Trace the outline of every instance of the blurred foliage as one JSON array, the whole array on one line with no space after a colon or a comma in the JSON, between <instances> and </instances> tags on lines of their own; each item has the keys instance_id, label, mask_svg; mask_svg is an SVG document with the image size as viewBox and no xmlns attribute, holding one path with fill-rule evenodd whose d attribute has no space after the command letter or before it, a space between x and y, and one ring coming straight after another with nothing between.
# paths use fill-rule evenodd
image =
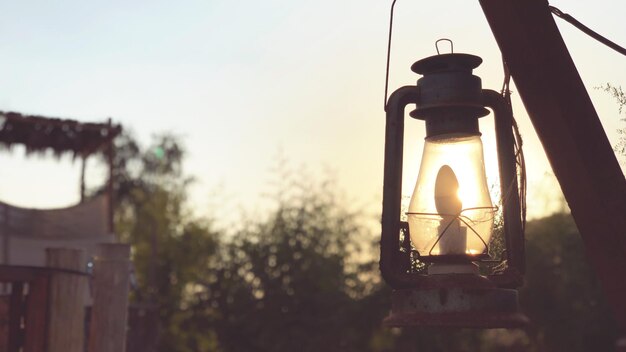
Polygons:
<instances>
[{"instance_id":1,"label":"blurred foliage","mask_svg":"<svg viewBox=\"0 0 626 352\"><path fill-rule=\"evenodd\" d=\"M132 244L137 283L132 296L133 302L154 304L158 310L158 351L218 351L222 352L287 351L365 351L378 352L401 351L608 351L616 339L616 327L591 271L585 262L583 246L571 217L565 213L529 222L527 228L527 282L520 292L521 304L533 323L527 331L487 330L385 329L380 322L390 311L390 291L380 278L377 260L377 235L368 231L362 213L349 210L331 182L312 180L305 172L295 173L279 168L271 205L262 216L248 217L237 229L215 229L210 221L192 216L186 209L186 198L191 180L184 175L182 164L185 154L177 137L156 136L151 146L142 149L129 135L120 139L115 161L117 180L115 187L117 195L116 229L121 238Z\"/></svg>"},{"instance_id":2,"label":"blurred foliage","mask_svg":"<svg viewBox=\"0 0 626 352\"><path fill-rule=\"evenodd\" d=\"M526 282L520 293L520 298L523 309L533 323L528 334L536 351L611 351L617 335L617 327L612 318L610 309L601 292L595 275L587 263L584 252L584 246L572 218L569 214L557 214L546 218L529 222L527 230L526 255Z\"/></svg>"},{"instance_id":3,"label":"blurred foliage","mask_svg":"<svg viewBox=\"0 0 626 352\"><path fill-rule=\"evenodd\" d=\"M621 86L617 86L607 83L603 86L595 87L598 89L600 89L610 94L616 101L618 105L618 112L621 116L626 110L626 94L623 90ZM619 128L617 132L619 136L619 139L617 143L614 147L616 153L623 158L626 157L626 128ZM621 120L626 122L626 117L622 117ZM621 160L624 162L624 159Z\"/></svg>"},{"instance_id":4,"label":"blurred foliage","mask_svg":"<svg viewBox=\"0 0 626 352\"><path fill-rule=\"evenodd\" d=\"M209 333L182 331L179 324L187 319L188 312L183 309L189 283L202 281L200 268L205 268L207 259L217 253L219 246L218 233L212 230L209 222L192 216L185 208L188 187L193 180L182 173L182 164L185 153L177 138L171 135L154 135L152 144L142 148L130 134L124 134L116 140L116 153L113 159L115 180L114 186L116 207L115 220L115 232L121 240L131 244L134 270L134 286L131 297L131 303L149 307L157 307L159 320L156 327L147 330L156 330L160 334L159 344L162 351L179 351L178 346L192 333L202 333L208 346L216 343Z\"/></svg>"},{"instance_id":5,"label":"blurred foliage","mask_svg":"<svg viewBox=\"0 0 626 352\"><path fill-rule=\"evenodd\" d=\"M213 313L198 316L191 322L197 330L216 330L222 348L226 351L317 351L323 348L329 351L363 351L368 349L369 339L365 336L376 335L385 312L370 307L385 305L386 295L381 295L373 263L362 264L350 259L359 249L363 230L359 227L356 216L345 211L324 184L317 186L311 184L296 195L285 198L286 190L268 219L257 222L251 222L234 234L234 238L222 248L222 252L209 268L207 280L196 287L191 307L195 311Z\"/></svg>"}]
</instances>

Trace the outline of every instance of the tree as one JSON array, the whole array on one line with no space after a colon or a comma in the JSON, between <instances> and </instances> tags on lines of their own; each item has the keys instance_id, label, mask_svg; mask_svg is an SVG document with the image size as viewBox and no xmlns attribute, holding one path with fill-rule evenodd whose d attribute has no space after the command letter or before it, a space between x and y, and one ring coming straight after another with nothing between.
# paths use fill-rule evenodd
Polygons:
<instances>
[{"instance_id":1,"label":"tree","mask_svg":"<svg viewBox=\"0 0 626 352\"><path fill-rule=\"evenodd\" d=\"M606 351L611 350L618 332L609 307L603 296L594 273L587 263L584 252L584 246L570 214L556 214L549 217L529 222L527 230L527 248L526 253L527 263L526 282L520 293L520 299L524 310L531 320L530 336L536 351Z\"/></svg>"},{"instance_id":2,"label":"tree","mask_svg":"<svg viewBox=\"0 0 626 352\"><path fill-rule=\"evenodd\" d=\"M360 244L368 239L355 214L348 212L337 200L328 183L298 185L302 178L293 183L283 178L283 185L275 207L264 220L247 222L209 265L206 279L196 293L192 310L206 313L197 315L189 323L197 330L215 330L221 348L225 351L316 351L323 349L330 351L366 351L385 313L388 302L380 302L377 269L368 262L361 265L356 258L361 251Z\"/></svg>"},{"instance_id":3,"label":"tree","mask_svg":"<svg viewBox=\"0 0 626 352\"><path fill-rule=\"evenodd\" d=\"M163 351L183 351L184 342L189 334L181 329L180 323L185 320L188 313L184 305L188 289L191 284L200 280L198 276L209 257L218 251L220 234L213 230L209 221L193 217L186 209L187 190L192 179L184 175L182 165L185 153L177 138L167 134L154 136L151 145L144 149L130 134L125 134L116 140L116 151L114 160L115 220L115 231L119 238L132 246L132 261L135 269L136 283L132 293L131 303L154 306L158 317L159 349ZM205 332L205 343L209 345L213 343L210 332Z\"/></svg>"},{"instance_id":4,"label":"tree","mask_svg":"<svg viewBox=\"0 0 626 352\"><path fill-rule=\"evenodd\" d=\"M279 172L272 206L260 217L243 219L240 226L227 232L214 230L210 220L196 218L184 209L190 179L183 174L184 149L174 136L157 136L149 148L143 148L127 135L120 142L116 159L117 231L131 245L138 286L133 295L134 302L150 302L158 308L158 322L160 326L159 351L209 351L231 352L250 351L364 351L379 352L402 351L535 351L552 350L582 351L594 348L609 349L618 331L609 316L609 310L584 259L583 247L570 215L560 214L527 223L527 282L520 292L522 307L532 320L528 332L499 330L493 331L418 329L384 329L380 322L389 313L391 290L381 282L378 270L376 237L368 232L360 212L348 210L330 181L317 182L304 174Z\"/></svg>"}]
</instances>

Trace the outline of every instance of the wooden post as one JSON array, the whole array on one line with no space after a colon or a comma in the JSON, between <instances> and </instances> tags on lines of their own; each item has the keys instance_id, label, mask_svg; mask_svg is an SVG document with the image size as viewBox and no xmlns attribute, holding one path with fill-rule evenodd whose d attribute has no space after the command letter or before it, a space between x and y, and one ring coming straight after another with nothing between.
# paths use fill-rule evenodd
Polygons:
<instances>
[{"instance_id":1,"label":"wooden post","mask_svg":"<svg viewBox=\"0 0 626 352\"><path fill-rule=\"evenodd\" d=\"M124 352L125 348L127 324L130 271L130 246L125 244L99 244L97 250L94 266L94 279L93 283L94 293L94 299L91 318L89 344L89 352Z\"/></svg>"},{"instance_id":2,"label":"wooden post","mask_svg":"<svg viewBox=\"0 0 626 352\"><path fill-rule=\"evenodd\" d=\"M81 159L81 163L80 184L80 202L83 203L85 199L85 179L86 165L87 155L83 155Z\"/></svg>"},{"instance_id":3,"label":"wooden post","mask_svg":"<svg viewBox=\"0 0 626 352\"><path fill-rule=\"evenodd\" d=\"M36 274L33 280L29 282L28 294L26 298L26 311L24 317L26 324L24 334L24 343L22 352L38 352L45 351L46 341L46 330L48 319L48 314L41 314L47 311L49 301L50 277L44 273L40 273Z\"/></svg>"},{"instance_id":4,"label":"wooden post","mask_svg":"<svg viewBox=\"0 0 626 352\"><path fill-rule=\"evenodd\" d=\"M3 239L3 259L2 264L9 265L10 263L10 247L11 243L10 239L9 222L9 209L7 204L2 204L3 210L3 220L1 228Z\"/></svg>"},{"instance_id":5,"label":"wooden post","mask_svg":"<svg viewBox=\"0 0 626 352\"><path fill-rule=\"evenodd\" d=\"M50 285L48 332L48 352L84 352L84 343L85 301L87 285L87 276L76 273L59 271L53 274ZM50 248L46 250L46 267L82 272L85 268L85 257L83 249Z\"/></svg>"},{"instance_id":6,"label":"wooden post","mask_svg":"<svg viewBox=\"0 0 626 352\"><path fill-rule=\"evenodd\" d=\"M23 282L15 281L11 283L11 290L12 290L9 301L8 328L8 352L18 352L21 341L21 326L20 322L22 318L24 306L23 287Z\"/></svg>"},{"instance_id":7,"label":"wooden post","mask_svg":"<svg viewBox=\"0 0 626 352\"><path fill-rule=\"evenodd\" d=\"M114 182L115 173L114 166L115 149L114 144L114 136L109 135L109 139L107 148L106 153L109 170L109 176L107 184L108 206L108 224L110 233L114 233L114 211L115 207ZM112 133L112 123L110 117L108 120L108 129L109 133Z\"/></svg>"},{"instance_id":8,"label":"wooden post","mask_svg":"<svg viewBox=\"0 0 626 352\"><path fill-rule=\"evenodd\" d=\"M620 338L619 337L616 343L616 347L615 351L618 352L626 352L626 336L624 336Z\"/></svg>"},{"instance_id":9,"label":"wooden post","mask_svg":"<svg viewBox=\"0 0 626 352\"><path fill-rule=\"evenodd\" d=\"M530 118L539 137L568 204L585 246L587 256L609 303L612 307L616 321L626 332L626 242L626 180L590 98L571 58L553 18L547 0L480 0L484 12Z\"/></svg>"}]
</instances>

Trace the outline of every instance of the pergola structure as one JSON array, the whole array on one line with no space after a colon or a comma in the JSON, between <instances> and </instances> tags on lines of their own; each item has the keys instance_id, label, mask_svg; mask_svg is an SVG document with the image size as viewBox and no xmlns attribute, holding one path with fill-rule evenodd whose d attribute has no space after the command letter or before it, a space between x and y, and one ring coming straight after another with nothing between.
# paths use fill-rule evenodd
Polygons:
<instances>
[{"instance_id":1,"label":"pergola structure","mask_svg":"<svg viewBox=\"0 0 626 352\"><path fill-rule=\"evenodd\" d=\"M86 123L70 119L52 118L0 111L0 146L9 149L15 145L24 145L27 154L52 152L56 156L70 154L75 158L80 158L82 162L80 181L80 203L74 206L58 209L35 209L23 208L0 202L0 245L1 263L7 265L41 266L45 264L45 248L65 247L86 249L88 255L92 255L96 244L115 241L113 233L113 139L122 132L122 127L112 123L110 119L104 123ZM109 164L109 174L106 191L97 196L85 199L85 166L87 157L103 152Z\"/></svg>"},{"instance_id":2,"label":"pergola structure","mask_svg":"<svg viewBox=\"0 0 626 352\"><path fill-rule=\"evenodd\" d=\"M115 347L106 351L121 350L125 337L126 323L129 269L128 245L116 243L113 232L113 141L122 131L121 125L113 125L110 119L104 123L86 123L68 119L52 118L0 111L0 146L9 149L15 145L24 145L27 154L52 152L56 156L71 154L82 161L80 187L81 199L78 205L59 209L26 209L0 202L1 265L0 274L0 350L9 352L76 351L84 351L85 325L85 305L92 305L91 325L93 342L99 339L115 340ZM90 198L85 198L85 162L88 157L102 152L108 161L109 175L105 192ZM110 318L112 310L120 323L114 339L105 321ZM86 273L88 259L96 262L93 275ZM104 351L100 345L90 348L90 351ZM110 272L116 264L119 272L112 276ZM88 280L92 278L92 290L88 289ZM106 280L115 277L115 283Z\"/></svg>"},{"instance_id":3,"label":"pergola structure","mask_svg":"<svg viewBox=\"0 0 626 352\"><path fill-rule=\"evenodd\" d=\"M32 153L43 153L51 149L55 155L59 156L70 152L75 158L80 157L82 161L80 190L81 194L81 204L85 199L85 184L84 179L85 161L88 157L97 153L105 153L109 164L109 177L107 191L109 218L109 232L112 232L113 189L112 176L114 150L113 145L113 139L123 131L121 125L112 123L110 118L106 123L89 123L68 119L54 118L32 115L26 115L15 112L0 112L0 145L10 148L17 144L25 146L27 154Z\"/></svg>"}]
</instances>

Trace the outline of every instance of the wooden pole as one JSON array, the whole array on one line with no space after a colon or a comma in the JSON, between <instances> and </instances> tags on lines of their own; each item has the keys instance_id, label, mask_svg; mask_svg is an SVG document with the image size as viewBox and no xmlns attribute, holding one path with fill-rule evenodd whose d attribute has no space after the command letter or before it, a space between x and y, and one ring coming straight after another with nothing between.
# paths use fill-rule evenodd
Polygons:
<instances>
[{"instance_id":1,"label":"wooden pole","mask_svg":"<svg viewBox=\"0 0 626 352\"><path fill-rule=\"evenodd\" d=\"M626 245L626 181L597 114L552 16L548 2L544 0L480 0L484 12L507 65L567 201L583 241L589 261L596 274L619 325L626 332Z\"/></svg>"},{"instance_id":2,"label":"wooden pole","mask_svg":"<svg viewBox=\"0 0 626 352\"><path fill-rule=\"evenodd\" d=\"M2 204L3 208L3 220L1 228L2 232L3 240L3 259L2 264L9 265L10 263L10 247L11 243L10 239L9 222L9 209L7 204Z\"/></svg>"},{"instance_id":3,"label":"wooden pole","mask_svg":"<svg viewBox=\"0 0 626 352\"><path fill-rule=\"evenodd\" d=\"M150 289L148 298L150 303L155 303L158 293L157 275L158 269L158 242L157 225L157 221L155 217L151 217L151 253L149 275L149 285Z\"/></svg>"},{"instance_id":4,"label":"wooden pole","mask_svg":"<svg viewBox=\"0 0 626 352\"><path fill-rule=\"evenodd\" d=\"M89 344L89 352L124 352L125 348L127 324L130 271L130 246L125 244L99 244L97 250L94 266L94 299L91 318Z\"/></svg>"},{"instance_id":5,"label":"wooden pole","mask_svg":"<svg viewBox=\"0 0 626 352\"><path fill-rule=\"evenodd\" d=\"M83 156L81 159L81 163L80 184L80 202L83 203L85 199L85 182L86 162L87 156Z\"/></svg>"},{"instance_id":6,"label":"wooden pole","mask_svg":"<svg viewBox=\"0 0 626 352\"><path fill-rule=\"evenodd\" d=\"M114 139L115 138L111 137L108 142L107 151L106 149L107 158L109 169L109 176L107 185L108 205L108 224L110 233L114 233L114 211L115 207L114 186L114 155L115 151L114 144ZM111 120L109 117L108 121L109 131L111 130Z\"/></svg>"},{"instance_id":7,"label":"wooden pole","mask_svg":"<svg viewBox=\"0 0 626 352\"><path fill-rule=\"evenodd\" d=\"M76 273L59 271L53 274L50 285L48 332L48 352L84 352L84 345L85 301L87 286L87 276ZM48 268L64 269L69 271L84 272L85 266L85 256L83 250L62 248L47 248L46 253L46 264Z\"/></svg>"}]
</instances>

